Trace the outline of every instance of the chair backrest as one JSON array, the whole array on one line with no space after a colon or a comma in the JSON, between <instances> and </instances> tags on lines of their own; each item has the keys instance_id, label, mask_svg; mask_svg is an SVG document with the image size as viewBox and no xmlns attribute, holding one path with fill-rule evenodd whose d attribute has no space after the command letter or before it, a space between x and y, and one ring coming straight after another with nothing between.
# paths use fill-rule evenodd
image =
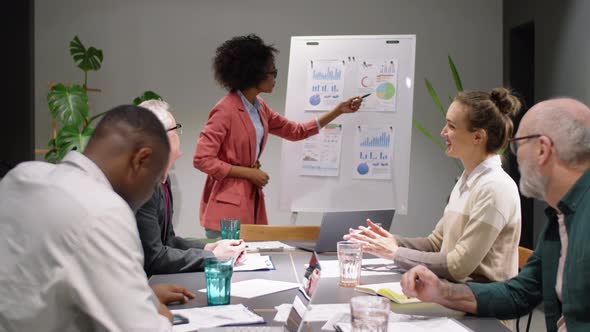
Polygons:
<instances>
[{"instance_id":1,"label":"chair backrest","mask_svg":"<svg viewBox=\"0 0 590 332\"><path fill-rule=\"evenodd\" d=\"M306 225L263 225L241 224L240 237L246 241L261 241L274 240L297 241L316 241L320 230L320 226Z\"/></svg>"},{"instance_id":2,"label":"chair backrest","mask_svg":"<svg viewBox=\"0 0 590 332\"><path fill-rule=\"evenodd\" d=\"M526 263L533 252L533 251L527 248L520 246L519 245L518 251L519 269L521 269Z\"/></svg>"}]
</instances>

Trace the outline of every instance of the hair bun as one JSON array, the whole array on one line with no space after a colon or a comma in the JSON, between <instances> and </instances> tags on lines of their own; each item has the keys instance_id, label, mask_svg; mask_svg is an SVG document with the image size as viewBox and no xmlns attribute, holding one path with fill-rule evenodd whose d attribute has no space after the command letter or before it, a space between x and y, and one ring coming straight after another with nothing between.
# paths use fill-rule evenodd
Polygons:
<instances>
[{"instance_id":1,"label":"hair bun","mask_svg":"<svg viewBox=\"0 0 590 332\"><path fill-rule=\"evenodd\" d=\"M496 105L501 113L505 115L511 116L517 113L520 109L522 104L519 99L511 93L508 89L504 88L494 88L490 94L490 98L492 102Z\"/></svg>"}]
</instances>

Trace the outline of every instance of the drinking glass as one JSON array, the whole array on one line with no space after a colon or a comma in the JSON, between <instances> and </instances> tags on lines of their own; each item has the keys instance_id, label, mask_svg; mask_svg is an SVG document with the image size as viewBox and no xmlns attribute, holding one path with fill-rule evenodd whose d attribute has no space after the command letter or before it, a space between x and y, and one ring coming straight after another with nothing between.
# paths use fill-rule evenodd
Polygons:
<instances>
[{"instance_id":1,"label":"drinking glass","mask_svg":"<svg viewBox=\"0 0 590 332\"><path fill-rule=\"evenodd\" d=\"M352 298L350 303L352 330L354 332L387 332L388 328L388 323L390 308L390 301L386 298L378 296L357 296Z\"/></svg>"},{"instance_id":2,"label":"drinking glass","mask_svg":"<svg viewBox=\"0 0 590 332\"><path fill-rule=\"evenodd\" d=\"M233 258L225 258L207 257L204 261L204 266L206 281L207 299L208 305L224 305L229 304L230 300L231 286L231 282L233 271Z\"/></svg>"},{"instance_id":3,"label":"drinking glass","mask_svg":"<svg viewBox=\"0 0 590 332\"><path fill-rule=\"evenodd\" d=\"M238 219L234 219L224 218L220 220L220 224L221 238L224 239L234 239L236 240L240 238L240 220Z\"/></svg>"},{"instance_id":4,"label":"drinking glass","mask_svg":"<svg viewBox=\"0 0 590 332\"><path fill-rule=\"evenodd\" d=\"M360 280L362 260L362 252L360 244L348 241L339 241L337 244L337 249L339 265L339 270L340 280L339 285L345 287L354 287L360 285Z\"/></svg>"}]
</instances>

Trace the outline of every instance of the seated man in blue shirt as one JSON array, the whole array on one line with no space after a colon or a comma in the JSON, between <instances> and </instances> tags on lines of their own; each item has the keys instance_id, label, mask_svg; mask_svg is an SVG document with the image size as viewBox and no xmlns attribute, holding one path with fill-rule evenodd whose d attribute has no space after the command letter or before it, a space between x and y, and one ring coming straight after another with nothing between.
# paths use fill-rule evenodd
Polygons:
<instances>
[{"instance_id":1,"label":"seated man in blue shirt","mask_svg":"<svg viewBox=\"0 0 590 332\"><path fill-rule=\"evenodd\" d=\"M166 102L158 100L148 100L139 105L146 108L154 113L162 123L167 131L168 138L170 145L170 151L168 164L162 180L156 187L151 197L136 213L137 224L144 252L144 268L148 276L155 274L168 274L186 272L203 271L203 258L212 256L221 257L232 257L237 260L245 251L245 243L241 240L223 240L207 244L197 240L189 240L175 235L172 222L173 208L173 201L168 172L174 163L181 155L179 137L181 125L176 122L170 111L170 107Z\"/></svg>"},{"instance_id":2,"label":"seated man in blue shirt","mask_svg":"<svg viewBox=\"0 0 590 332\"><path fill-rule=\"evenodd\" d=\"M539 303L544 302L546 325L548 331L590 331L590 197L590 108L579 101L567 98L560 98L539 103L529 110L522 120L517 134L511 141L511 148L517 157L521 174L520 188L523 195L545 200L550 206L545 212L549 220L539 239L536 249L518 275L508 281L483 284L471 282L464 284L455 284L440 280L424 266L418 266L408 271L402 278L402 289L406 295L417 297L423 301L439 303L448 307L483 316L491 316L501 319L513 319L532 311Z\"/></svg>"}]
</instances>

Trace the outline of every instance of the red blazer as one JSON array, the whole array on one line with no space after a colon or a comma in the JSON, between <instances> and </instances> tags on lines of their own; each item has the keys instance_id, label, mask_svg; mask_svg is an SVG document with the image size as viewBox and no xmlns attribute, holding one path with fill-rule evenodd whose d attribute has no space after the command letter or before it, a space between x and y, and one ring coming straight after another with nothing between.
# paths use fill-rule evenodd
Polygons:
<instances>
[{"instance_id":1,"label":"red blazer","mask_svg":"<svg viewBox=\"0 0 590 332\"><path fill-rule=\"evenodd\" d=\"M254 224L255 193L258 189L259 197L259 202L257 214L257 224L268 224L265 207L263 191L248 180L240 178L227 177L232 165L250 167L256 163L256 132L249 115L238 94L234 92L230 92L217 103L210 112L208 120L197 141L196 149L193 160L193 166L208 175L200 201L200 222L202 226L214 230L219 230L219 222L221 218L238 218L244 224ZM267 139L268 133L293 141L304 139L319 132L316 121L312 120L301 124L291 121L270 109L261 97L257 97L261 105L259 113L264 132L261 149L262 155Z\"/></svg>"}]
</instances>

